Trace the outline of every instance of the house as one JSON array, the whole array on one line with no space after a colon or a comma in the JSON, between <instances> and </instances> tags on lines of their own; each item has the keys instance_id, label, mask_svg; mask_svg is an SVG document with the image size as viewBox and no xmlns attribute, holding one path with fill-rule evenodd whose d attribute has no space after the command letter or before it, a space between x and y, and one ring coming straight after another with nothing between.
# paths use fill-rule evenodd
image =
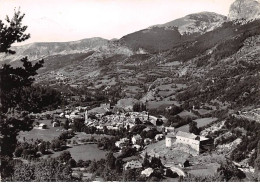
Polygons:
<instances>
[{"instance_id":1,"label":"house","mask_svg":"<svg viewBox=\"0 0 260 185\"><path fill-rule=\"evenodd\" d=\"M47 129L47 125L43 123L42 122L39 126L40 129Z\"/></svg>"},{"instance_id":2,"label":"house","mask_svg":"<svg viewBox=\"0 0 260 185\"><path fill-rule=\"evenodd\" d=\"M165 116L161 115L157 117L159 118L157 119L159 119L163 121L163 123L167 123L168 121L168 120Z\"/></svg>"},{"instance_id":3,"label":"house","mask_svg":"<svg viewBox=\"0 0 260 185\"><path fill-rule=\"evenodd\" d=\"M125 138L122 138L122 139L116 142L115 141L115 146L119 147L117 148L122 148L127 145L128 142L129 144L129 139Z\"/></svg>"},{"instance_id":4,"label":"house","mask_svg":"<svg viewBox=\"0 0 260 185\"><path fill-rule=\"evenodd\" d=\"M137 144L134 145L131 147L136 149L136 151L140 151L141 147L140 145L135 145Z\"/></svg>"},{"instance_id":5,"label":"house","mask_svg":"<svg viewBox=\"0 0 260 185\"><path fill-rule=\"evenodd\" d=\"M59 127L60 126L59 123L55 122L53 122L52 125L54 127Z\"/></svg>"},{"instance_id":6,"label":"house","mask_svg":"<svg viewBox=\"0 0 260 185\"><path fill-rule=\"evenodd\" d=\"M170 133L175 131L175 127L165 127L165 131L166 133Z\"/></svg>"},{"instance_id":7,"label":"house","mask_svg":"<svg viewBox=\"0 0 260 185\"><path fill-rule=\"evenodd\" d=\"M173 133L167 135L165 140L166 144L166 147L171 147L175 141L176 139L176 138L175 134L171 134Z\"/></svg>"},{"instance_id":8,"label":"house","mask_svg":"<svg viewBox=\"0 0 260 185\"><path fill-rule=\"evenodd\" d=\"M110 130L118 130L120 129L116 126L107 126L107 129Z\"/></svg>"},{"instance_id":9,"label":"house","mask_svg":"<svg viewBox=\"0 0 260 185\"><path fill-rule=\"evenodd\" d=\"M141 141L142 139L142 137L138 134L132 137L132 142L134 145L138 143L137 142Z\"/></svg>"},{"instance_id":10,"label":"house","mask_svg":"<svg viewBox=\"0 0 260 185\"><path fill-rule=\"evenodd\" d=\"M181 159L180 158L179 163L178 165L182 168L189 167L190 165L189 161L186 159Z\"/></svg>"},{"instance_id":11,"label":"house","mask_svg":"<svg viewBox=\"0 0 260 185\"><path fill-rule=\"evenodd\" d=\"M210 140L209 139L202 136L200 136L193 134L180 131L178 131L176 135L176 143L180 143L188 146L193 149L199 154L203 145L207 145L208 144Z\"/></svg>"},{"instance_id":12,"label":"house","mask_svg":"<svg viewBox=\"0 0 260 185\"><path fill-rule=\"evenodd\" d=\"M150 138L146 138L145 140L144 138L144 143L145 145L149 145L152 141Z\"/></svg>"},{"instance_id":13,"label":"house","mask_svg":"<svg viewBox=\"0 0 260 185\"><path fill-rule=\"evenodd\" d=\"M62 118L66 115L64 113L60 113L59 116L61 118Z\"/></svg>"},{"instance_id":14,"label":"house","mask_svg":"<svg viewBox=\"0 0 260 185\"><path fill-rule=\"evenodd\" d=\"M141 162L136 160L132 160L132 161L126 163L125 167L124 168L125 170L134 169L142 168L142 166Z\"/></svg>"},{"instance_id":15,"label":"house","mask_svg":"<svg viewBox=\"0 0 260 185\"><path fill-rule=\"evenodd\" d=\"M153 172L154 170L152 168L148 168L144 170L141 172L141 175L143 175L147 177L151 177L150 176Z\"/></svg>"},{"instance_id":16,"label":"house","mask_svg":"<svg viewBox=\"0 0 260 185\"><path fill-rule=\"evenodd\" d=\"M102 103L104 104L100 104L100 107L104 109L108 109L108 111L111 107L110 103Z\"/></svg>"},{"instance_id":17,"label":"house","mask_svg":"<svg viewBox=\"0 0 260 185\"><path fill-rule=\"evenodd\" d=\"M154 116L149 115L149 120L152 124L156 126L156 122L158 118Z\"/></svg>"},{"instance_id":18,"label":"house","mask_svg":"<svg viewBox=\"0 0 260 185\"><path fill-rule=\"evenodd\" d=\"M158 134L155 136L155 140L158 141L162 140L164 137L164 135L162 134Z\"/></svg>"}]
</instances>

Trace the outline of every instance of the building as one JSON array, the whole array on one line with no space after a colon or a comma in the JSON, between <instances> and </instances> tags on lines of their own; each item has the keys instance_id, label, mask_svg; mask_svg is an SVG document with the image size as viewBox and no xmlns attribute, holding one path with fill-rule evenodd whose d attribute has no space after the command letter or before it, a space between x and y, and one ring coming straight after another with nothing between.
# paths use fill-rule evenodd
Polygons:
<instances>
[{"instance_id":1,"label":"building","mask_svg":"<svg viewBox=\"0 0 260 185\"><path fill-rule=\"evenodd\" d=\"M61 125L59 123L55 122L53 122L52 125L54 127L59 127Z\"/></svg>"},{"instance_id":2,"label":"building","mask_svg":"<svg viewBox=\"0 0 260 185\"><path fill-rule=\"evenodd\" d=\"M40 129L47 129L47 125L43 123L42 122L39 126Z\"/></svg>"},{"instance_id":3,"label":"building","mask_svg":"<svg viewBox=\"0 0 260 185\"><path fill-rule=\"evenodd\" d=\"M135 145L137 144L134 145L131 147L136 149L136 151L140 151L141 150L141 146L139 145Z\"/></svg>"},{"instance_id":4,"label":"building","mask_svg":"<svg viewBox=\"0 0 260 185\"><path fill-rule=\"evenodd\" d=\"M110 110L111 106L110 103L102 103L104 104L100 104L100 106L101 108Z\"/></svg>"},{"instance_id":5,"label":"building","mask_svg":"<svg viewBox=\"0 0 260 185\"><path fill-rule=\"evenodd\" d=\"M158 141L162 140L164 138L163 134L158 134L155 136L155 140Z\"/></svg>"},{"instance_id":6,"label":"building","mask_svg":"<svg viewBox=\"0 0 260 185\"><path fill-rule=\"evenodd\" d=\"M147 177L150 177L154 170L152 168L148 168L144 170L141 172L141 175L143 175Z\"/></svg>"},{"instance_id":7,"label":"building","mask_svg":"<svg viewBox=\"0 0 260 185\"><path fill-rule=\"evenodd\" d=\"M144 138L144 143L145 145L149 145L152 141L150 138L146 138L145 140Z\"/></svg>"},{"instance_id":8,"label":"building","mask_svg":"<svg viewBox=\"0 0 260 185\"><path fill-rule=\"evenodd\" d=\"M116 142L115 141L115 146L119 147L117 148L122 148L128 144L129 143L129 139L126 138L122 138L122 139Z\"/></svg>"},{"instance_id":9,"label":"building","mask_svg":"<svg viewBox=\"0 0 260 185\"><path fill-rule=\"evenodd\" d=\"M138 134L132 137L132 142L134 145L138 143L137 142L141 141L142 139L142 137Z\"/></svg>"},{"instance_id":10,"label":"building","mask_svg":"<svg viewBox=\"0 0 260 185\"><path fill-rule=\"evenodd\" d=\"M166 143L166 147L171 147L176 140L176 138L175 134L168 134L166 137L165 141Z\"/></svg>"},{"instance_id":11,"label":"building","mask_svg":"<svg viewBox=\"0 0 260 185\"><path fill-rule=\"evenodd\" d=\"M189 161L186 159L181 159L180 158L179 163L178 165L182 168L189 167L190 165Z\"/></svg>"},{"instance_id":12,"label":"building","mask_svg":"<svg viewBox=\"0 0 260 185\"><path fill-rule=\"evenodd\" d=\"M142 168L142 166L141 162L137 161L138 160L133 160L131 161L126 163L125 167L124 168L125 170L134 169Z\"/></svg>"},{"instance_id":13,"label":"building","mask_svg":"<svg viewBox=\"0 0 260 185\"><path fill-rule=\"evenodd\" d=\"M175 132L175 127L165 127L165 131L166 133L170 133Z\"/></svg>"},{"instance_id":14,"label":"building","mask_svg":"<svg viewBox=\"0 0 260 185\"><path fill-rule=\"evenodd\" d=\"M197 136L197 135L180 131L178 131L176 135L176 143L180 143L188 146L195 150L197 153L198 155L201 151L201 149L203 145L207 145L209 143L209 139L201 136Z\"/></svg>"},{"instance_id":15,"label":"building","mask_svg":"<svg viewBox=\"0 0 260 185\"><path fill-rule=\"evenodd\" d=\"M84 123L87 124L88 122L88 111L86 109L84 117L85 120Z\"/></svg>"}]
</instances>

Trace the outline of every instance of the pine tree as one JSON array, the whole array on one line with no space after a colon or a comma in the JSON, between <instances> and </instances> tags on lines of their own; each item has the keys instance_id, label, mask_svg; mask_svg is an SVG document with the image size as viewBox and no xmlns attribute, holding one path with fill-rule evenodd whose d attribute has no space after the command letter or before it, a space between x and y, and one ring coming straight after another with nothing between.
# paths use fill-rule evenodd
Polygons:
<instances>
[{"instance_id":1,"label":"pine tree","mask_svg":"<svg viewBox=\"0 0 260 185\"><path fill-rule=\"evenodd\" d=\"M30 87L34 80L33 76L37 75L36 71L43 66L43 60L40 61L33 65L28 60L28 58L24 58L20 61L23 63L23 67L14 68L8 64L4 64L0 69L0 112L0 125L1 135L0 139L1 151L1 174L3 179L8 176L12 174L12 169L8 168L10 159L12 159L14 150L15 150L17 141L17 136L20 131L28 131L32 129L32 120L27 117L27 113L17 107L20 104L22 92L24 87ZM0 53L14 54L15 52L10 49L12 44L17 42L21 42L29 38L31 35L23 33L26 31L27 27L22 25L22 21L25 16L19 11L15 11L14 15L11 19L7 16L5 24L4 21L0 20Z\"/></svg>"}]
</instances>

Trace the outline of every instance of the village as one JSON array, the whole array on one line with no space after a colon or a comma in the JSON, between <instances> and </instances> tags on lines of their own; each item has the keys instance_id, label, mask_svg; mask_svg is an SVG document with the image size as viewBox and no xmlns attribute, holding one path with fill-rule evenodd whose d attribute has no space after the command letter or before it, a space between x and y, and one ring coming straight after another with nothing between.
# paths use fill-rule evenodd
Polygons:
<instances>
[{"instance_id":1,"label":"village","mask_svg":"<svg viewBox=\"0 0 260 185\"><path fill-rule=\"evenodd\" d=\"M111 135L117 135L124 130L128 134L123 134L121 138L117 136L118 140L114 141L114 147L117 149L113 151L114 158L123 157L123 169L126 170L143 169L140 173L148 179L155 169L149 167L144 169L143 162L146 155L160 159L165 169L164 175L166 174L166 170L171 170L171 177L173 177L177 180L181 177L185 177L187 173L186 169L190 169L191 164L188 159L194 157L198 156L205 152L210 151L214 144L213 140L202 136L187 132L181 131L173 127L168 127L163 125L169 120L163 116L158 117L151 115L146 111L138 112L133 112L133 105L128 106L127 111L122 107L112 106L108 103L103 103L99 106L88 111L89 107L83 107L79 106L72 109L67 107L63 111L59 109L38 114L31 114L31 116L37 120L34 125L34 129L48 132L48 130L52 130L58 134L70 132L75 134L74 136L67 139L66 138L65 147L83 147L90 144L98 144L96 137L105 137ZM188 157L181 157L177 160L173 160L157 153L153 153L155 150L148 150L149 147L158 144L159 144L163 151L171 152L169 151L174 150ZM78 177L80 173L87 174L85 180L91 177L88 173L84 172L88 169L75 167L73 170L73 176ZM94 130L91 135L84 133L84 130L75 130L74 124L82 123L80 127L93 128ZM49 123L43 121L50 119ZM126 151L130 153L125 154ZM65 124L68 124L66 128Z\"/></svg>"}]
</instances>

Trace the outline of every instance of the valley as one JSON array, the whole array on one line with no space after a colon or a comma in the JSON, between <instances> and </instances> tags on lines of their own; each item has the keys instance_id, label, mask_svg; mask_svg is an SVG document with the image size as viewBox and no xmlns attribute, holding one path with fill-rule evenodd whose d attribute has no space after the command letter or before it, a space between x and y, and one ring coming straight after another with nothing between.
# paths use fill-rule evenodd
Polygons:
<instances>
[{"instance_id":1,"label":"valley","mask_svg":"<svg viewBox=\"0 0 260 185\"><path fill-rule=\"evenodd\" d=\"M27 72L31 72L33 65L43 58L44 62L36 73L30 76L31 84L19 89L18 94L10 93L15 101L15 106L27 113L32 122L30 128L17 133L17 141L12 154L19 162L15 163L17 169L26 170L27 167L34 170L36 175L38 163L43 169L47 169L46 163L64 164L62 174L67 174L71 181L93 181L190 182L247 182L260 181L260 33L260 2L251 0L237 0L232 4L228 17L210 12L192 14L164 24L160 24L126 35L119 39L108 40L101 38L93 38L70 42L38 43L12 47L16 54L0 53L0 65L9 65L17 69L26 68L26 63L19 61L25 56L30 62ZM23 177L19 170L14 170L19 182ZM248 7L254 7L252 14L246 14ZM3 104L9 100L6 92Z\"/></svg>"}]
</instances>

